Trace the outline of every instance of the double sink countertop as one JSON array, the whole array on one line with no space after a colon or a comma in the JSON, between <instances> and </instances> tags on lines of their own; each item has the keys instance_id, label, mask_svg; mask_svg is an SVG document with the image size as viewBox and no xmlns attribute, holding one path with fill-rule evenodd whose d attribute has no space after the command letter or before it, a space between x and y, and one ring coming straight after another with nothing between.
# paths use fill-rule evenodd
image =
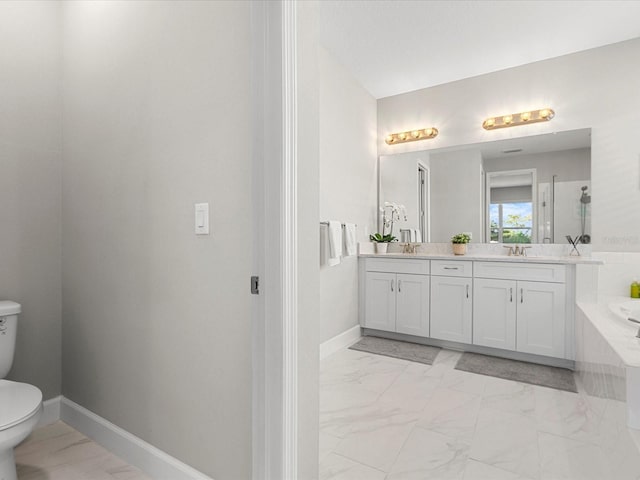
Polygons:
<instances>
[{"instance_id":1,"label":"double sink countertop","mask_svg":"<svg viewBox=\"0 0 640 480\"><path fill-rule=\"evenodd\" d=\"M439 253L424 253L420 252L415 254L399 253L387 253L383 254L369 253L359 253L358 256L362 258L379 258L402 259L450 260L457 261L487 261L496 262L527 263L561 264L574 265L578 264L595 265L602 265L604 261L583 256L516 256L474 253L463 255L459 255Z\"/></svg>"}]
</instances>

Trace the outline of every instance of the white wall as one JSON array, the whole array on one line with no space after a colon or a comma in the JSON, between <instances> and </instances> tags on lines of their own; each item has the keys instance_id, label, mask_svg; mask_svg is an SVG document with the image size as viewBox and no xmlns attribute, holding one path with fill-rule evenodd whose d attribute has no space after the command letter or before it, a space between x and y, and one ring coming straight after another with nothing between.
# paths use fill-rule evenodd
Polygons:
<instances>
[{"instance_id":1,"label":"white wall","mask_svg":"<svg viewBox=\"0 0 640 480\"><path fill-rule=\"evenodd\" d=\"M42 1L31 2L3 1L0 7L0 300L12 300L22 304L22 313L19 318L15 360L8 378L34 384L42 390L45 400L59 395L61 378L61 151L61 91L60 6L58 2Z\"/></svg>"},{"instance_id":2,"label":"white wall","mask_svg":"<svg viewBox=\"0 0 640 480\"><path fill-rule=\"evenodd\" d=\"M483 193L482 159L479 151L471 150L456 151L439 153L431 156L430 160L431 178L431 242L450 242L453 235L460 233L471 233L473 243L482 242L483 207L484 203Z\"/></svg>"},{"instance_id":3,"label":"white wall","mask_svg":"<svg viewBox=\"0 0 640 480\"><path fill-rule=\"evenodd\" d=\"M244 2L69 2L64 4L64 86L63 287L63 395L216 479L247 479L251 477L251 298L248 286L252 257L251 200L251 49L250 3ZM194 205L198 202L210 202L211 236L194 236Z\"/></svg>"},{"instance_id":4,"label":"white wall","mask_svg":"<svg viewBox=\"0 0 640 480\"><path fill-rule=\"evenodd\" d=\"M594 250L640 251L640 158L640 136L636 134L640 126L640 90L636 87L640 74L640 38L629 41L535 63L378 100L378 150L381 155L426 148L419 142L390 146L383 143L386 134L434 125L441 134L428 145L433 148L591 127L592 131L592 176L593 194L592 213ZM557 113L551 122L491 131L486 131L480 126L486 117L551 106Z\"/></svg>"},{"instance_id":5,"label":"white wall","mask_svg":"<svg viewBox=\"0 0 640 480\"><path fill-rule=\"evenodd\" d=\"M320 221L336 220L358 224L358 241L368 241L368 236L376 230L377 210L376 100L340 65L325 50L320 47L319 62L320 100ZM357 256L344 258L339 265L331 267L320 265L320 342L325 341L358 324L358 281ZM324 226L320 231L322 243L326 242L327 230Z\"/></svg>"}]
</instances>

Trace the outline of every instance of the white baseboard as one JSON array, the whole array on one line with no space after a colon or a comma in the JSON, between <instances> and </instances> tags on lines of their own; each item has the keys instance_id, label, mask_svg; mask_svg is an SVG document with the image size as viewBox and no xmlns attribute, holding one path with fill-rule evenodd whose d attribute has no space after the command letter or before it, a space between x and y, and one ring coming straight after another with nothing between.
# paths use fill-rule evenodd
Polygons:
<instances>
[{"instance_id":1,"label":"white baseboard","mask_svg":"<svg viewBox=\"0 0 640 480\"><path fill-rule=\"evenodd\" d=\"M320 360L321 360L343 348L349 347L358 341L361 337L361 329L360 325L357 325L324 342L320 346Z\"/></svg>"},{"instance_id":2,"label":"white baseboard","mask_svg":"<svg viewBox=\"0 0 640 480\"><path fill-rule=\"evenodd\" d=\"M130 464L137 467L154 479L161 480L213 480L207 476L103 418L70 400L62 397L60 403L60 419L66 423Z\"/></svg>"},{"instance_id":3,"label":"white baseboard","mask_svg":"<svg viewBox=\"0 0 640 480\"><path fill-rule=\"evenodd\" d=\"M60 408L62 396L58 396L51 399L47 400L43 402L43 413L36 427L37 428L48 425L60 420Z\"/></svg>"}]
</instances>

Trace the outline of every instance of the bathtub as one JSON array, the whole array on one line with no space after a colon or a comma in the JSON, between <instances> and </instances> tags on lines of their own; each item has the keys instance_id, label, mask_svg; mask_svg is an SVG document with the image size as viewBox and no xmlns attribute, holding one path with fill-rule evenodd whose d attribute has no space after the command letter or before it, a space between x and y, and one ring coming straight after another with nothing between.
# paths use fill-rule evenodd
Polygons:
<instances>
[{"instance_id":1,"label":"bathtub","mask_svg":"<svg viewBox=\"0 0 640 480\"><path fill-rule=\"evenodd\" d=\"M619 325L623 328L623 332L630 332L637 337L638 330L640 327L640 299L625 299L623 302L618 299L608 302L609 309L614 315L614 319L618 321ZM630 321L629 318L634 318L638 323Z\"/></svg>"},{"instance_id":2,"label":"bathtub","mask_svg":"<svg viewBox=\"0 0 640 480\"><path fill-rule=\"evenodd\" d=\"M577 368L579 376L594 396L611 399L625 404L627 427L640 431L640 340L637 336L640 325L629 321L628 317L636 317L640 322L640 299L632 299L620 296L600 297L598 303L577 302L576 317Z\"/></svg>"}]
</instances>

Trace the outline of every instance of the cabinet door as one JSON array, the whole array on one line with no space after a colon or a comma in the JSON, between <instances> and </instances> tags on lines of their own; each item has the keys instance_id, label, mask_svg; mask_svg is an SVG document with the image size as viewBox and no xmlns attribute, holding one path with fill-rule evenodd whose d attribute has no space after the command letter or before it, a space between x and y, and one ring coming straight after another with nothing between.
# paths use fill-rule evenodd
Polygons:
<instances>
[{"instance_id":1,"label":"cabinet door","mask_svg":"<svg viewBox=\"0 0 640 480\"><path fill-rule=\"evenodd\" d=\"M389 331L395 331L396 307L396 275L392 273L366 272L365 313L364 323L363 327L368 328Z\"/></svg>"},{"instance_id":2,"label":"cabinet door","mask_svg":"<svg viewBox=\"0 0 640 480\"><path fill-rule=\"evenodd\" d=\"M565 285L556 283L533 282L517 281L518 294L517 313L517 351L561 358L565 357Z\"/></svg>"},{"instance_id":3,"label":"cabinet door","mask_svg":"<svg viewBox=\"0 0 640 480\"><path fill-rule=\"evenodd\" d=\"M422 275L397 274L397 283L396 332L420 336L429 336L429 277Z\"/></svg>"},{"instance_id":4,"label":"cabinet door","mask_svg":"<svg viewBox=\"0 0 640 480\"><path fill-rule=\"evenodd\" d=\"M487 279L474 279L473 314L473 344L512 350L516 350L516 305L517 299L516 282L509 280Z\"/></svg>"},{"instance_id":5,"label":"cabinet door","mask_svg":"<svg viewBox=\"0 0 640 480\"><path fill-rule=\"evenodd\" d=\"M465 343L472 343L472 279L440 276L431 276L431 283L430 337Z\"/></svg>"}]
</instances>

